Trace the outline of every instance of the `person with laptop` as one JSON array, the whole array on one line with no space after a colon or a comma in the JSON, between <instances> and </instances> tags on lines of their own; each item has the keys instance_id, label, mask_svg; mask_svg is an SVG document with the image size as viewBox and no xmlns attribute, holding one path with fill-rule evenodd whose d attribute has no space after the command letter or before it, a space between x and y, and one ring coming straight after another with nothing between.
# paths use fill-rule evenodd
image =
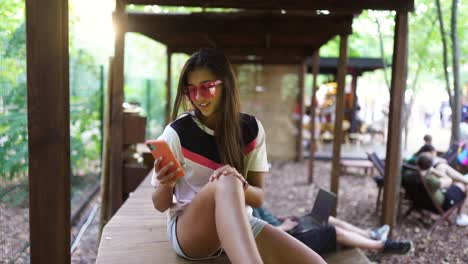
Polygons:
<instances>
[{"instance_id":1,"label":"person with laptop","mask_svg":"<svg viewBox=\"0 0 468 264\"><path fill-rule=\"evenodd\" d=\"M345 221L330 216L331 209L336 201L335 194L320 190L311 213L302 217L282 218L276 217L265 208L254 208L253 212L253 216L263 220L279 229L288 233L306 245L317 253L322 255L336 251L338 245L349 247L356 247L361 249L376 250L390 254L407 254L413 247L411 241L400 241L386 239L390 230L388 225L384 225L378 228L365 230L355 226Z\"/></svg>"}]
</instances>

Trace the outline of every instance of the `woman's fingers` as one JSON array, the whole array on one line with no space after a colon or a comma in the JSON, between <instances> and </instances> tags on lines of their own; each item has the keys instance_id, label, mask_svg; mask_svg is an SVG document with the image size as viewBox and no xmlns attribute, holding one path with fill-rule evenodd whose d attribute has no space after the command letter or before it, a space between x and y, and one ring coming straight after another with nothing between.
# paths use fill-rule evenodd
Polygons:
<instances>
[{"instance_id":1,"label":"woman's fingers","mask_svg":"<svg viewBox=\"0 0 468 264\"><path fill-rule=\"evenodd\" d=\"M177 179L176 174L181 170L178 168L172 172L168 174L161 180L160 181L161 184L170 184L174 183Z\"/></svg>"},{"instance_id":2,"label":"woman's fingers","mask_svg":"<svg viewBox=\"0 0 468 264\"><path fill-rule=\"evenodd\" d=\"M216 170L211 176L209 181L212 182L217 180L222 176L233 176L237 178L242 182L244 182L245 181L242 175L234 168L230 166L226 165L227 166L224 166L220 169Z\"/></svg>"},{"instance_id":3,"label":"woman's fingers","mask_svg":"<svg viewBox=\"0 0 468 264\"><path fill-rule=\"evenodd\" d=\"M217 180L222 175L225 170L228 170L232 168L232 167L228 165L224 165L226 166L221 167L214 171L212 175L210 177L210 182Z\"/></svg>"},{"instance_id":4,"label":"woman's fingers","mask_svg":"<svg viewBox=\"0 0 468 264\"><path fill-rule=\"evenodd\" d=\"M156 178L161 181L162 179L166 177L167 171L168 173L169 168L173 166L173 162L172 161L170 162L159 170L157 174L158 174Z\"/></svg>"},{"instance_id":5,"label":"woman's fingers","mask_svg":"<svg viewBox=\"0 0 468 264\"><path fill-rule=\"evenodd\" d=\"M162 157L159 157L159 158L155 160L154 165L154 169L156 173L158 173L160 169L160 164L162 160Z\"/></svg>"}]
</instances>

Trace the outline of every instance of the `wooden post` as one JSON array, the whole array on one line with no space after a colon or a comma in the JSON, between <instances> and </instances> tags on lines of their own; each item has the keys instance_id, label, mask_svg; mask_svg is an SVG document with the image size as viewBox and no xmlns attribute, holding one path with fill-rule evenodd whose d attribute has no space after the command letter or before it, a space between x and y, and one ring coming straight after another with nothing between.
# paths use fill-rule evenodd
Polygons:
<instances>
[{"instance_id":1,"label":"wooden post","mask_svg":"<svg viewBox=\"0 0 468 264\"><path fill-rule=\"evenodd\" d=\"M312 71L313 76L312 87L311 105L310 120L310 132L311 136L310 136L309 159L309 165L308 184L311 184L313 182L314 170L315 145L315 130L316 130L315 126L316 112L317 104L316 97L316 93L318 89L317 81L317 77L319 70L319 50L315 50L313 54Z\"/></svg>"},{"instance_id":2,"label":"wooden post","mask_svg":"<svg viewBox=\"0 0 468 264\"><path fill-rule=\"evenodd\" d=\"M307 73L306 63L303 61L301 65L301 70L299 74L300 90L299 89L298 100L299 108L299 116L297 122L298 135L296 139L296 159L295 157L296 162L299 162L303 160L303 149L302 145L303 137L303 128L302 123L303 125L304 105L304 99L305 77L306 71Z\"/></svg>"},{"instance_id":3,"label":"wooden post","mask_svg":"<svg viewBox=\"0 0 468 264\"><path fill-rule=\"evenodd\" d=\"M404 101L404 93L406 85L407 69L407 54L408 18L408 12L397 12L396 16L395 37L393 54L392 71L391 89L387 146L384 183L383 204L383 210L381 222L389 225L393 228L396 218L395 213L399 198L399 193L401 178L400 172L401 164L401 145L402 117L402 108Z\"/></svg>"},{"instance_id":4,"label":"wooden post","mask_svg":"<svg viewBox=\"0 0 468 264\"><path fill-rule=\"evenodd\" d=\"M172 52L168 47L167 52L167 70L166 89L166 125L170 123L171 119L171 109L172 97L172 93L171 88L172 90L171 79L171 64Z\"/></svg>"},{"instance_id":5,"label":"wooden post","mask_svg":"<svg viewBox=\"0 0 468 264\"><path fill-rule=\"evenodd\" d=\"M110 219L112 215L110 204L110 176L111 178L109 164L110 166L110 149L111 149L109 136L110 134L110 120L111 102L110 93L113 82L113 58L110 58L109 61L108 78L107 87L107 92L105 92L104 115L103 144L101 172L101 198L100 221L98 240L101 236L102 230L105 225Z\"/></svg>"},{"instance_id":6,"label":"wooden post","mask_svg":"<svg viewBox=\"0 0 468 264\"><path fill-rule=\"evenodd\" d=\"M336 216L336 207L338 203L339 182L340 170L341 149L341 145L343 137L342 125L343 121L345 104L345 80L347 68L347 49L348 35L340 35L340 52L338 69L337 76L337 91L335 105L336 103L335 116L334 135L332 163L331 180L331 191L335 193L337 198L337 202L333 211L333 215Z\"/></svg>"},{"instance_id":7,"label":"wooden post","mask_svg":"<svg viewBox=\"0 0 468 264\"><path fill-rule=\"evenodd\" d=\"M357 82L358 74L355 72L353 72L352 75L352 85L351 83L352 91L352 99L353 99L351 107L350 116L350 120L351 124L350 131L352 133L359 133L359 131L356 131L357 121L356 110L357 112Z\"/></svg>"},{"instance_id":8,"label":"wooden post","mask_svg":"<svg viewBox=\"0 0 468 264\"><path fill-rule=\"evenodd\" d=\"M27 58L27 96L29 164L29 185L30 263L70 263L70 124L69 86L68 1L54 0L27 0L26 5Z\"/></svg>"},{"instance_id":9,"label":"wooden post","mask_svg":"<svg viewBox=\"0 0 468 264\"><path fill-rule=\"evenodd\" d=\"M111 216L116 212L123 202L122 180L123 168L123 108L124 92L123 88L124 82L124 55L125 33L123 29L123 20L125 5L122 1L118 0L116 3L116 9L114 13L114 24L116 25L114 58L113 61L113 83L110 91L109 91L111 99L110 133L109 138L111 148L110 151L110 193L111 197L110 202Z\"/></svg>"}]
</instances>

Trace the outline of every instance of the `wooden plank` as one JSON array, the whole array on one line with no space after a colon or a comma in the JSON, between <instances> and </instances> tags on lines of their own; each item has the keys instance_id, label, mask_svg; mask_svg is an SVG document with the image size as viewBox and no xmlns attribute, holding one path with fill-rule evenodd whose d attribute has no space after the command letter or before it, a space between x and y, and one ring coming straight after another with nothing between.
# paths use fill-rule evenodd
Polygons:
<instances>
[{"instance_id":1,"label":"wooden plank","mask_svg":"<svg viewBox=\"0 0 468 264\"><path fill-rule=\"evenodd\" d=\"M414 11L414 0L394 0L390 1L386 0L355 0L351 1L347 0L330 0L326 1L314 0L308 0L290 1L286 0L272 1L263 0L259 1L247 1L225 0L205 0L201 1L195 0L126 0L127 4L150 5L185 6L194 7L208 7L229 8L250 9L301 10L308 10L313 11L320 10L343 11L367 9L384 10L395 10Z\"/></svg>"},{"instance_id":2,"label":"wooden plank","mask_svg":"<svg viewBox=\"0 0 468 264\"><path fill-rule=\"evenodd\" d=\"M110 135L110 169L110 193L111 197L110 202L110 215L113 215L122 204L123 202L122 181L123 159L123 110L122 106L124 98L123 92L124 78L124 51L125 35L122 30L121 19L123 15L125 7L121 1L117 1L114 22L116 26L113 68L113 81L112 88L110 92L111 100Z\"/></svg>"},{"instance_id":3,"label":"wooden plank","mask_svg":"<svg viewBox=\"0 0 468 264\"><path fill-rule=\"evenodd\" d=\"M344 114L345 102L345 81L347 65L347 51L348 35L342 35L340 38L340 53L338 70L337 79L337 92L335 104L336 104L335 115L334 135L333 148L333 155L331 177L331 191L336 194L337 202L333 211L333 215L336 216L336 207L338 203L339 193L340 160L341 156L341 146L343 135L342 126Z\"/></svg>"},{"instance_id":4,"label":"wooden plank","mask_svg":"<svg viewBox=\"0 0 468 264\"><path fill-rule=\"evenodd\" d=\"M367 264L371 263L361 250L357 249L353 248L355 249L349 249L343 250L333 254L325 256L324 260L328 263L333 264L346 264L350 263L357 264Z\"/></svg>"},{"instance_id":5,"label":"wooden plank","mask_svg":"<svg viewBox=\"0 0 468 264\"><path fill-rule=\"evenodd\" d=\"M310 132L311 136L310 136L309 159L308 184L310 184L313 182L314 170L315 145L315 130L316 130L315 126L316 110L317 106L316 95L318 88L317 82L317 78L319 70L319 48L313 52L312 71L313 76L312 87L312 93L310 107L311 110L310 115Z\"/></svg>"},{"instance_id":6,"label":"wooden plank","mask_svg":"<svg viewBox=\"0 0 468 264\"><path fill-rule=\"evenodd\" d=\"M408 46L408 13L402 12L396 15L395 37L393 54L390 104L388 130L388 134L385 171L383 201L383 210L381 222L389 225L393 227L396 220L396 207L398 203L401 178L400 175L401 161L400 144L401 146L402 116L402 109L404 102L404 93L406 85Z\"/></svg>"},{"instance_id":7,"label":"wooden plank","mask_svg":"<svg viewBox=\"0 0 468 264\"><path fill-rule=\"evenodd\" d=\"M68 24L68 1L52 0L26 1L27 60L28 133L29 173L29 191L30 259L31 263L70 263L70 140L69 85Z\"/></svg>"},{"instance_id":8,"label":"wooden plank","mask_svg":"<svg viewBox=\"0 0 468 264\"><path fill-rule=\"evenodd\" d=\"M167 233L167 215L159 212L154 209L151 201L151 194L154 188L149 184L151 175L150 173L131 196L128 199L104 228L99 247L97 259L97 263L113 263L111 264L127 263L194 263L178 257L168 242ZM211 261L205 261L202 263L230 263L225 255L224 257Z\"/></svg>"},{"instance_id":9,"label":"wooden plank","mask_svg":"<svg viewBox=\"0 0 468 264\"><path fill-rule=\"evenodd\" d=\"M149 174L146 178L112 218L104 228L99 247L97 259L97 263L113 263L111 264L127 263L195 263L178 257L168 242L167 231L167 215L159 212L154 209L151 201L151 194L154 188L149 184L151 176ZM350 249L329 255L325 258L328 263L369 263L367 259L360 250L354 249ZM220 258L208 261L204 261L201 263L231 263L225 255Z\"/></svg>"}]
</instances>

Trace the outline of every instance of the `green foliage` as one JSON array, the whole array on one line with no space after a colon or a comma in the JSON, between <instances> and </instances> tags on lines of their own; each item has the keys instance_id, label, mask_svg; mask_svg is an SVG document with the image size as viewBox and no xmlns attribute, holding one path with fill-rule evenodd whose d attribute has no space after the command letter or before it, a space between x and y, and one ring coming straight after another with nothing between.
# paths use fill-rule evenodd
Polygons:
<instances>
[{"instance_id":1,"label":"green foliage","mask_svg":"<svg viewBox=\"0 0 468 264\"><path fill-rule=\"evenodd\" d=\"M27 135L26 100L26 53L25 24L23 16L24 12L24 1L10 1L0 0L0 15L1 19L0 28L0 157L2 157L2 162L0 168L0 176L4 179L24 176L27 169Z\"/></svg>"},{"instance_id":2,"label":"green foliage","mask_svg":"<svg viewBox=\"0 0 468 264\"><path fill-rule=\"evenodd\" d=\"M25 177L28 166L27 123L27 110L26 55L26 27L24 17L24 1L8 0L0 0L0 112L0 156L2 160L0 167L0 177L11 180L17 177ZM76 40L71 36L70 41L70 78L71 154L72 166L74 174L92 171L91 161L95 162L100 159L100 116L99 109L100 105L99 74L98 67L89 52L76 48Z\"/></svg>"},{"instance_id":3,"label":"green foliage","mask_svg":"<svg viewBox=\"0 0 468 264\"><path fill-rule=\"evenodd\" d=\"M420 0L415 2L415 11L409 14L408 57L408 89L416 90L423 89L426 84L437 85L444 90L443 79L442 45L434 0ZM353 34L349 37L348 54L349 57L372 57L383 58L390 65L392 60L395 19L396 12L370 11L365 11L353 20ZM459 5L458 29L458 33L460 44L460 62L462 65L468 63L468 39L465 37L468 33L468 5ZM335 57L339 56L339 37L335 37L320 49L320 56L331 56ZM451 1L441 1L446 31L450 34ZM383 55L380 51L380 47L377 21L381 27L384 50ZM462 81L468 81L467 73L463 74L463 70L461 71ZM449 43L449 60L451 63L451 46Z\"/></svg>"},{"instance_id":4,"label":"green foliage","mask_svg":"<svg viewBox=\"0 0 468 264\"><path fill-rule=\"evenodd\" d=\"M81 49L77 50L71 44L70 51L70 142L72 169L74 175L80 174L80 175L92 172L96 172L96 162L100 160L101 154L101 133L100 129L101 123L101 117L100 108L102 103L101 100L99 69L94 60L87 52Z\"/></svg>"},{"instance_id":5,"label":"green foliage","mask_svg":"<svg viewBox=\"0 0 468 264\"><path fill-rule=\"evenodd\" d=\"M126 37L125 68L125 84L124 89L125 101L140 104L144 109L147 116L147 138L153 138L159 136L163 129L165 124L166 89L167 67L167 52L165 46L146 37L138 34L128 33ZM171 91L172 97L171 108L175 99L180 71L187 59L187 55L181 54L173 54L171 61L172 66L171 73Z\"/></svg>"}]
</instances>

